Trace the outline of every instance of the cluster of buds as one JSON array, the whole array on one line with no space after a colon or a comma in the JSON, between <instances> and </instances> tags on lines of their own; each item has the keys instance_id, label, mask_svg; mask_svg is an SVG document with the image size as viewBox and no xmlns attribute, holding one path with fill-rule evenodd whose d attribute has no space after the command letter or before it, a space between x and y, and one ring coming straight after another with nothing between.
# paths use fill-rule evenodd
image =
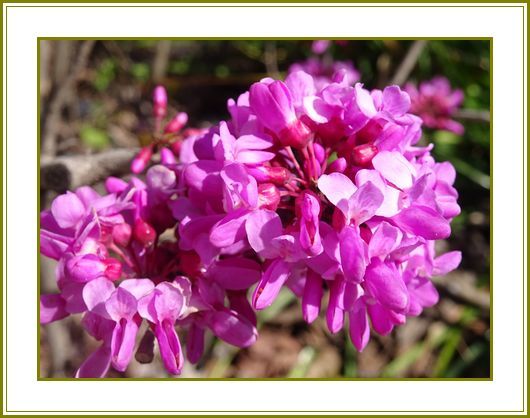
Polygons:
<instances>
[{"instance_id":1,"label":"cluster of buds","mask_svg":"<svg viewBox=\"0 0 530 418\"><path fill-rule=\"evenodd\" d=\"M176 162L176 156L178 156L181 144L180 138L178 134L184 128L188 121L188 115L184 112L179 112L164 125L164 121L167 115L168 100L166 89L162 86L156 86L153 93L153 114L155 121L155 127L153 135L153 141L146 146L142 147L131 163L131 172L135 174L142 173L150 163L154 153L159 152L161 161L170 164ZM194 130L188 130L183 133L183 136L190 134Z\"/></svg>"},{"instance_id":2,"label":"cluster of buds","mask_svg":"<svg viewBox=\"0 0 530 418\"><path fill-rule=\"evenodd\" d=\"M347 324L353 345L362 352L372 333L386 334L438 301L438 293L429 278L452 271L461 262L458 250L437 256L434 243L451 235L450 221L460 212L454 187L455 171L450 162L437 163L429 153L433 146L419 147L422 119L410 113L411 97L397 86L368 91L359 83L352 85L342 68L325 83L316 83L314 77L303 71L292 71L284 81L267 78L253 84L247 92L227 103L231 119L181 140L178 151L148 170L144 181L134 177L127 183L114 177L106 181L107 195L101 196L87 186L56 198L50 209L41 214L41 253L58 260L57 279L59 294L41 296L41 323L46 323L74 313L83 313L83 326L103 344L79 367L78 377L103 376L111 366L123 372L135 353L137 361L152 361L154 338L158 341L161 358L168 372L178 375L184 362L179 338L186 338L186 355L191 362L197 362L203 350L206 329L230 344L246 348L257 339L255 311L269 307L284 286L300 298L303 317L309 324L318 317L326 297L325 314L329 332L336 333ZM157 87L154 108L157 121L165 117L167 96ZM137 335L144 320L149 326L137 344Z\"/></svg>"}]
</instances>

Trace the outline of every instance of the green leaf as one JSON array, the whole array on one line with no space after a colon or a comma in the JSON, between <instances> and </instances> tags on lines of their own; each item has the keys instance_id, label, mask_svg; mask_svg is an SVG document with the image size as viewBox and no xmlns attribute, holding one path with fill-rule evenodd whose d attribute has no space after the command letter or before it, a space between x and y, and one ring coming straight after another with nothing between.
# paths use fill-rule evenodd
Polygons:
<instances>
[{"instance_id":1,"label":"green leaf","mask_svg":"<svg viewBox=\"0 0 530 418\"><path fill-rule=\"evenodd\" d=\"M85 146L91 149L96 150L100 150L108 147L110 143L110 139L105 131L89 126L83 126L80 130L80 137Z\"/></svg>"},{"instance_id":2,"label":"green leaf","mask_svg":"<svg viewBox=\"0 0 530 418\"><path fill-rule=\"evenodd\" d=\"M134 63L131 67L130 69L133 76L137 79L144 82L148 80L150 75L150 72L149 65L145 63Z\"/></svg>"},{"instance_id":3,"label":"green leaf","mask_svg":"<svg viewBox=\"0 0 530 418\"><path fill-rule=\"evenodd\" d=\"M101 62L98 68L94 79L92 83L98 91L102 91L106 89L114 79L116 74L116 65L112 59L106 59Z\"/></svg>"}]
</instances>

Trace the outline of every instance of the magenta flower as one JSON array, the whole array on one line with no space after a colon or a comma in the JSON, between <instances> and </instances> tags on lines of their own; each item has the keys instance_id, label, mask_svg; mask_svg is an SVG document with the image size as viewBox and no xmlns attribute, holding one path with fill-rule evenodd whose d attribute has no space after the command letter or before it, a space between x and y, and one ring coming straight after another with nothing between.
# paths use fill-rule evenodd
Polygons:
<instances>
[{"instance_id":1,"label":"magenta flower","mask_svg":"<svg viewBox=\"0 0 530 418\"><path fill-rule=\"evenodd\" d=\"M311 132L303 122L298 119L295 112L291 93L285 84L280 81L274 81L268 83L262 81L251 86L249 99L250 107L256 114L259 121L275 135L281 145L286 146L291 146L295 148L303 148L309 139Z\"/></svg>"},{"instance_id":2,"label":"magenta flower","mask_svg":"<svg viewBox=\"0 0 530 418\"><path fill-rule=\"evenodd\" d=\"M189 310L188 306L191 293L191 285L186 277L180 277L171 282L163 282L157 285L154 290L140 299L138 306L138 311L142 317L148 320L154 329L154 333L158 342L163 363L168 371L173 374L180 374L181 369L184 361L179 339L174 328L175 322L186 315Z\"/></svg>"},{"instance_id":3,"label":"magenta flower","mask_svg":"<svg viewBox=\"0 0 530 418\"><path fill-rule=\"evenodd\" d=\"M463 91L459 89L453 90L448 80L444 77L436 77L431 80L420 83L419 88L410 83L405 86L405 89L410 96L411 100L411 108L412 112L420 116L426 126L433 129L439 129L453 132L458 135L462 135L464 131L463 125L452 119L456 111L463 101L464 97Z\"/></svg>"}]
</instances>

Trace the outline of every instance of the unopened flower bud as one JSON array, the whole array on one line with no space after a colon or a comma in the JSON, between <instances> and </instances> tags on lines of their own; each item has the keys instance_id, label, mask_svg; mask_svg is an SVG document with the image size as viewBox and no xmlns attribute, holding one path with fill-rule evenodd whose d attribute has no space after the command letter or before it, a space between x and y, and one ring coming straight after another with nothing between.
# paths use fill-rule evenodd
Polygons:
<instances>
[{"instance_id":1,"label":"unopened flower bud","mask_svg":"<svg viewBox=\"0 0 530 418\"><path fill-rule=\"evenodd\" d=\"M103 262L106 266L104 275L109 279L112 280L116 280L120 278L121 278L122 270L122 264L116 259L112 258L108 258L103 261Z\"/></svg>"},{"instance_id":2,"label":"unopened flower bud","mask_svg":"<svg viewBox=\"0 0 530 418\"><path fill-rule=\"evenodd\" d=\"M348 164L345 158L339 157L327 166L326 173L331 173L335 172L342 173L346 170Z\"/></svg>"},{"instance_id":3,"label":"unopened flower bud","mask_svg":"<svg viewBox=\"0 0 530 418\"><path fill-rule=\"evenodd\" d=\"M175 155L169 148L161 148L160 153L161 163L166 166L176 164L176 160Z\"/></svg>"},{"instance_id":4,"label":"unopened flower bud","mask_svg":"<svg viewBox=\"0 0 530 418\"><path fill-rule=\"evenodd\" d=\"M137 174L144 171L150 160L152 156L152 146L147 146L142 148L133 160L131 164L131 171L135 174Z\"/></svg>"},{"instance_id":5,"label":"unopened flower bud","mask_svg":"<svg viewBox=\"0 0 530 418\"><path fill-rule=\"evenodd\" d=\"M177 140L177 141L172 142L170 146L172 151L175 156L179 156L182 148L182 142L181 140Z\"/></svg>"},{"instance_id":6,"label":"unopened flower bud","mask_svg":"<svg viewBox=\"0 0 530 418\"><path fill-rule=\"evenodd\" d=\"M280 202L281 197L279 189L275 185L271 183L263 183L258 185L258 207L263 209L276 210Z\"/></svg>"},{"instance_id":7,"label":"unopened flower bud","mask_svg":"<svg viewBox=\"0 0 530 418\"><path fill-rule=\"evenodd\" d=\"M128 246L131 238L132 232L131 226L126 223L122 223L114 226L112 230L112 237L114 242L118 245L124 247Z\"/></svg>"},{"instance_id":8,"label":"unopened flower bud","mask_svg":"<svg viewBox=\"0 0 530 418\"><path fill-rule=\"evenodd\" d=\"M128 183L121 179L116 177L108 177L105 181L105 189L106 189L108 193L112 193L119 194L126 190L129 185L128 184Z\"/></svg>"},{"instance_id":9,"label":"unopened flower bud","mask_svg":"<svg viewBox=\"0 0 530 418\"><path fill-rule=\"evenodd\" d=\"M288 169L284 167L259 166L255 167L248 167L247 169L250 174L260 183L272 183L278 185L284 185L289 179L291 175Z\"/></svg>"},{"instance_id":10,"label":"unopened flower bud","mask_svg":"<svg viewBox=\"0 0 530 418\"><path fill-rule=\"evenodd\" d=\"M296 149L302 149L306 147L312 135L311 131L304 123L297 119L281 131L278 136L280 143L284 146L290 146Z\"/></svg>"},{"instance_id":11,"label":"unopened flower bud","mask_svg":"<svg viewBox=\"0 0 530 418\"><path fill-rule=\"evenodd\" d=\"M313 143L313 146L315 157L319 164L323 164L325 160L326 156L326 153L324 147L318 143Z\"/></svg>"},{"instance_id":12,"label":"unopened flower bud","mask_svg":"<svg viewBox=\"0 0 530 418\"><path fill-rule=\"evenodd\" d=\"M153 93L153 112L155 117L161 119L165 117L167 110L167 92L163 86L156 86Z\"/></svg>"},{"instance_id":13,"label":"unopened flower bud","mask_svg":"<svg viewBox=\"0 0 530 418\"><path fill-rule=\"evenodd\" d=\"M133 233L134 239L139 242L145 247L151 247L154 243L156 239L156 232L153 227L142 219L138 218L135 223Z\"/></svg>"},{"instance_id":14,"label":"unopened flower bud","mask_svg":"<svg viewBox=\"0 0 530 418\"><path fill-rule=\"evenodd\" d=\"M373 158L378 152L378 150L376 146L372 144L363 144L355 147L352 152L352 161L355 165L363 167L367 167L370 165Z\"/></svg>"},{"instance_id":15,"label":"unopened flower bud","mask_svg":"<svg viewBox=\"0 0 530 418\"><path fill-rule=\"evenodd\" d=\"M168 134L172 133L176 133L180 131L186 124L188 121L188 117L187 113L183 112L179 112L170 122L168 122L164 130L164 133Z\"/></svg>"}]
</instances>

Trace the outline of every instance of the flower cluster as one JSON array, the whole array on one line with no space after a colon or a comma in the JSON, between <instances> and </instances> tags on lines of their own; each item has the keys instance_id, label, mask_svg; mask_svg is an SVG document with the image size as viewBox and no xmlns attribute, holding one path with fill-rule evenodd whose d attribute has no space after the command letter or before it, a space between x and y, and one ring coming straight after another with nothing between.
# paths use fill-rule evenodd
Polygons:
<instances>
[{"instance_id":1,"label":"flower cluster","mask_svg":"<svg viewBox=\"0 0 530 418\"><path fill-rule=\"evenodd\" d=\"M461 136L464 132L464 126L452 118L463 101L464 97L463 91L459 89L453 90L448 80L444 77L436 77L431 80L420 83L419 88L409 82L405 86L405 91L409 94L411 101L411 111L421 117L425 126L435 129L447 130Z\"/></svg>"},{"instance_id":2,"label":"flower cluster","mask_svg":"<svg viewBox=\"0 0 530 418\"><path fill-rule=\"evenodd\" d=\"M432 146L418 147L422 120L409 112L410 96L396 86L370 91L358 83L352 86L342 68L323 86L305 71L292 71L284 81L263 78L235 100L228 100L229 120L179 141L178 153L147 170L145 181L134 177L128 182L113 177L106 180L107 195L101 196L88 186L55 198L50 210L41 213L41 253L58 260L57 279L60 294L41 296L41 323L84 312L83 325L91 335L102 342L101 347L84 362L76 376L104 376L110 365L123 372L135 352L138 362L152 361L155 337L165 366L170 373L179 374L184 359L175 326L185 335L188 359L195 363L202 353L206 328L225 341L243 348L257 340L255 311L270 306L284 286L300 298L304 319L311 324L324 306L328 329L335 334L348 323L352 343L361 351L369 341L371 330L383 335L439 300L430 277L444 274L457 267L462 256L456 251L437 256L434 242L450 236L450 222L460 211L454 186L455 172L450 162L436 163L430 154ZM137 345L135 341L143 321L149 326Z\"/></svg>"},{"instance_id":3,"label":"flower cluster","mask_svg":"<svg viewBox=\"0 0 530 418\"><path fill-rule=\"evenodd\" d=\"M255 316L241 288L230 282L225 284L222 278L243 274L251 280L258 280L260 268L257 262L242 260L219 261L211 266L207 275L196 253L180 250L173 233L168 233L176 224L169 207L172 197L178 192L179 171L176 166L157 165L148 170L145 183L135 177L128 183L116 178L108 178L105 185L108 193L103 197L90 187L81 187L73 193L69 192L56 198L50 209L41 213L41 253L58 261L56 273L60 294L41 295L40 319L43 324L77 313L84 313L82 323L87 332L103 344L79 368L76 377L103 377L111 364L117 371L125 371L135 351L137 335L144 320L148 325L136 351L136 359L140 362L150 362L153 357L153 342L156 337L165 368L172 374L179 374L183 364L183 353L175 328L175 323L187 331L187 358L194 363L202 356L205 329L210 329L216 336L229 343L242 347L252 344L257 336Z\"/></svg>"}]
</instances>

